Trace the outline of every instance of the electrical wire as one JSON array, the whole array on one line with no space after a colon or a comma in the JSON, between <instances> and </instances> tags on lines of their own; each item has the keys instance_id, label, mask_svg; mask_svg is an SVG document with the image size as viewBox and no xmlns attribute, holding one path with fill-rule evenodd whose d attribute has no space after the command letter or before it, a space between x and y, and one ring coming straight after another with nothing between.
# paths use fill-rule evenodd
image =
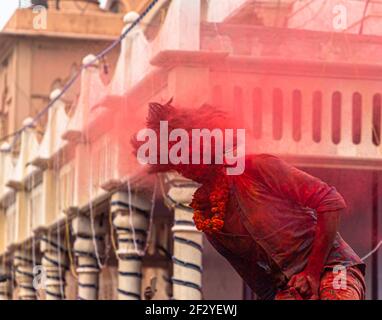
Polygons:
<instances>
[{"instance_id":1,"label":"electrical wire","mask_svg":"<svg viewBox=\"0 0 382 320\"><path fill-rule=\"evenodd\" d=\"M365 6L363 12L362 18L360 23L359 34L360 36L363 32L364 22L368 7L370 3L370 0L366 0Z\"/></svg>"},{"instance_id":2,"label":"electrical wire","mask_svg":"<svg viewBox=\"0 0 382 320\"><path fill-rule=\"evenodd\" d=\"M361 260L364 260L368 258L374 254L374 253L378 251L378 250L382 245L382 239L370 252L361 258Z\"/></svg>"}]
</instances>

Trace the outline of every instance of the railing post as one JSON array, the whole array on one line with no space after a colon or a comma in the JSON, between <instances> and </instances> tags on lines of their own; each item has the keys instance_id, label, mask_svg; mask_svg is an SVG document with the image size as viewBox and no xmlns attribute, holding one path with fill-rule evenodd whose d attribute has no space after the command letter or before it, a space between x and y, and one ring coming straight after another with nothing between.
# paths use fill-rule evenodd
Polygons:
<instances>
[{"instance_id":1,"label":"railing post","mask_svg":"<svg viewBox=\"0 0 382 320\"><path fill-rule=\"evenodd\" d=\"M117 253L118 257L118 300L141 300L142 267L142 260L147 239L147 231L149 223L149 203L143 199L135 197L129 199L129 195L123 192L118 192L112 195L111 206L112 213L114 217L113 224L116 229L118 240L118 249Z\"/></svg>"},{"instance_id":2,"label":"railing post","mask_svg":"<svg viewBox=\"0 0 382 320\"><path fill-rule=\"evenodd\" d=\"M74 252L77 258L78 288L78 300L98 300L100 264L98 259L103 255L103 241L104 229L100 222L100 217L94 217L94 220L84 215L78 215L72 222L73 235L75 235Z\"/></svg>"},{"instance_id":3,"label":"railing post","mask_svg":"<svg viewBox=\"0 0 382 320\"><path fill-rule=\"evenodd\" d=\"M15 275L18 291L18 296L20 300L36 300L37 298L36 294L36 290L33 285L34 276L33 269L33 258L31 252L24 250L20 250L15 251L14 257L14 261Z\"/></svg>"},{"instance_id":4,"label":"railing post","mask_svg":"<svg viewBox=\"0 0 382 320\"><path fill-rule=\"evenodd\" d=\"M41 251L43 255L42 258L42 265L46 274L45 293L46 291L46 300L65 300L65 287L66 283L65 278L65 274L67 267L67 251L63 240L60 233L51 233L49 238L46 234L41 240L40 246Z\"/></svg>"},{"instance_id":5,"label":"railing post","mask_svg":"<svg viewBox=\"0 0 382 320\"><path fill-rule=\"evenodd\" d=\"M0 265L0 300L12 300L12 285L11 281L12 281L11 273L11 269L7 262L3 262L1 267ZM5 259L5 258L6 257L2 258Z\"/></svg>"}]
</instances>

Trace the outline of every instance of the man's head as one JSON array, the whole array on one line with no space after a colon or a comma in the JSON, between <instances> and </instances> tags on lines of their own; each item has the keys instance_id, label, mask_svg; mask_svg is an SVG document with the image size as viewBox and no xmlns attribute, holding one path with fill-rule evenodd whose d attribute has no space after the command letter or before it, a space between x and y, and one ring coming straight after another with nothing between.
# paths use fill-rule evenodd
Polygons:
<instances>
[{"instance_id":1,"label":"man's head","mask_svg":"<svg viewBox=\"0 0 382 320\"><path fill-rule=\"evenodd\" d=\"M175 108L170 100L167 104L149 103L149 112L146 123L147 128L138 132L132 141L135 150L135 154L140 162L151 164L151 172L175 170L188 178L198 181L207 179L218 171L224 169L226 152L232 153L236 146L236 134L233 126L226 113L213 106L205 104L196 109L185 109Z\"/></svg>"}]
</instances>

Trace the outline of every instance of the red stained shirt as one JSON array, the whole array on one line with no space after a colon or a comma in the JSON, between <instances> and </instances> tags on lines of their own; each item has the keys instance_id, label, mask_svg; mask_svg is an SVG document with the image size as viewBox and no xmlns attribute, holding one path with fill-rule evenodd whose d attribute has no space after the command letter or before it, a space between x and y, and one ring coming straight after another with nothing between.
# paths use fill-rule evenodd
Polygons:
<instances>
[{"instance_id":1,"label":"red stained shirt","mask_svg":"<svg viewBox=\"0 0 382 320\"><path fill-rule=\"evenodd\" d=\"M206 236L212 245L226 258L257 295L260 299L273 299L277 291L285 286L289 278L305 268L314 241L317 216L321 212L337 211L346 207L344 200L335 188L271 155L251 155L246 158L245 172L239 176L228 176L230 188L229 208L226 213L224 226L221 233ZM364 264L352 249L341 237L338 232L326 262L325 268L331 268L336 265L340 265L348 267L357 265L364 273Z\"/></svg>"}]
</instances>

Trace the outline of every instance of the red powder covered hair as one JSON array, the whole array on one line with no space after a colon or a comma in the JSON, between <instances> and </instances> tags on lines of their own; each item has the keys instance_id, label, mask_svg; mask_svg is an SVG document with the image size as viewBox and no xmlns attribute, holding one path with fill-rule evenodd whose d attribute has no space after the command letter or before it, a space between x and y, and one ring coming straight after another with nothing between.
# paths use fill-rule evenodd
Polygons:
<instances>
[{"instance_id":1,"label":"red powder covered hair","mask_svg":"<svg viewBox=\"0 0 382 320\"><path fill-rule=\"evenodd\" d=\"M172 99L164 104L154 102L149 104L149 111L146 122L147 128L154 130L159 138L160 132L160 121L167 121L169 133L174 129L185 129L191 137L192 129L209 129L207 130L219 129L223 130L227 128L234 129L233 122L228 118L227 113L218 108L208 104L204 104L198 108L194 109L186 108L177 108L172 105ZM206 165L202 164L180 164L178 165L168 164L151 165L150 172L161 172L171 170L176 170L186 177L199 182L206 177L210 177L215 174L218 169L223 167L223 165L211 164ZM135 155L137 155L137 150L144 142L137 140L135 135L132 140ZM198 152L202 154L203 146L201 142L201 150L192 150L190 141L189 150L190 158L193 152ZM214 147L212 144L211 149L211 154L214 155ZM169 147L177 142L169 142ZM158 145L158 150L160 149Z\"/></svg>"},{"instance_id":2,"label":"red powder covered hair","mask_svg":"<svg viewBox=\"0 0 382 320\"><path fill-rule=\"evenodd\" d=\"M165 165L160 164L151 166L152 172L172 170L176 170L185 177L203 184L195 193L192 201L190 205L194 210L194 221L197 229L209 233L220 232L224 225L224 219L228 201L229 193L229 188L224 169L224 164L213 164L213 159L211 164L181 164L175 165L171 164ZM172 106L171 101L163 105L158 103L150 103L149 108L149 113L147 119L147 128L154 130L159 137L160 133L160 121L167 121L169 133L174 129L185 129L190 136L193 129L234 129L231 122L228 118L226 113L213 106L205 104L196 109L179 109ZM139 147L143 142L138 141L135 136L132 141L136 154ZM191 158L193 152L199 152L200 156L203 151L203 145L200 143L201 150L192 150L190 143L189 146L189 154ZM210 147L212 156L214 153L213 143Z\"/></svg>"}]
</instances>

